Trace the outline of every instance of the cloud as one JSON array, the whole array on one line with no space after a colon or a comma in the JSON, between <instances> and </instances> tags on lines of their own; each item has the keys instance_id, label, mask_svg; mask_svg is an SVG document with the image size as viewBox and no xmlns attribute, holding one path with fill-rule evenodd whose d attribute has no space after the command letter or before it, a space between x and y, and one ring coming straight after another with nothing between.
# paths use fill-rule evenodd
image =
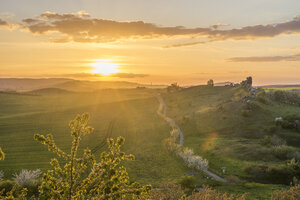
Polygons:
<instances>
[{"instance_id":1,"label":"cloud","mask_svg":"<svg viewBox=\"0 0 300 200\"><path fill-rule=\"evenodd\" d=\"M227 61L234 62L271 62L288 61L300 61L300 54L295 54L297 55L280 56L274 56L256 57L236 57L227 59Z\"/></svg>"},{"instance_id":2,"label":"cloud","mask_svg":"<svg viewBox=\"0 0 300 200\"><path fill-rule=\"evenodd\" d=\"M214 29L217 29L221 27L228 26L230 25L228 24L223 24L220 23L216 24L209 26Z\"/></svg>"},{"instance_id":3,"label":"cloud","mask_svg":"<svg viewBox=\"0 0 300 200\"><path fill-rule=\"evenodd\" d=\"M1 19L0 20L0 26L9 26L9 24L5 21Z\"/></svg>"},{"instance_id":4,"label":"cloud","mask_svg":"<svg viewBox=\"0 0 300 200\"><path fill-rule=\"evenodd\" d=\"M275 24L247 26L241 28L224 30L219 30L218 28L227 24L216 24L209 27L186 28L182 26L168 27L140 21L116 21L97 18L93 18L87 13L83 11L76 13L71 13L60 14L53 12L46 12L34 18L23 19L23 27L35 34L47 34L53 32L57 32L63 34L64 38L57 39L58 42L69 42L73 41L78 42L94 42L99 43L117 41L115 40L135 38L145 39L182 36L198 38L206 38L211 41L226 40L232 39L233 40L252 40L262 38L270 38L285 34L300 34L300 17L296 17L291 20ZM204 42L193 42L191 43L170 45L170 47L175 47L200 44Z\"/></svg>"},{"instance_id":5,"label":"cloud","mask_svg":"<svg viewBox=\"0 0 300 200\"><path fill-rule=\"evenodd\" d=\"M64 74L60 75L60 77L69 78L93 78L102 77L102 76L101 74L85 73L76 73L72 74Z\"/></svg>"},{"instance_id":6,"label":"cloud","mask_svg":"<svg viewBox=\"0 0 300 200\"><path fill-rule=\"evenodd\" d=\"M126 78L141 78L149 76L148 74L142 74L126 73L115 73L109 76L111 76L111 77Z\"/></svg>"}]
</instances>

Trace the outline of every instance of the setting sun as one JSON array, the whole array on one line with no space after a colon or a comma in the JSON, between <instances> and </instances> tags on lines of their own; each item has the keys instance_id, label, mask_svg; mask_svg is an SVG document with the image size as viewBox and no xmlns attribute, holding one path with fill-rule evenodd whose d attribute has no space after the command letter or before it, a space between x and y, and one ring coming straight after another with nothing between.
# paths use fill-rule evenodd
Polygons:
<instances>
[{"instance_id":1,"label":"setting sun","mask_svg":"<svg viewBox=\"0 0 300 200\"><path fill-rule=\"evenodd\" d=\"M96 68L92 71L95 74L109 75L114 73L118 73L119 71L117 64L113 63L95 62L97 63L93 63L90 65Z\"/></svg>"}]
</instances>

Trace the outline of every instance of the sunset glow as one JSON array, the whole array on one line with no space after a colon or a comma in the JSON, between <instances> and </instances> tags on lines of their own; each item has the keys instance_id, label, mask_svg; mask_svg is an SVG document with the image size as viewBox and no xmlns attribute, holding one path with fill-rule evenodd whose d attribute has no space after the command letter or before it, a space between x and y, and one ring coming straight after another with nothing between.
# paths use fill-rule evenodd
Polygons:
<instances>
[{"instance_id":1,"label":"sunset glow","mask_svg":"<svg viewBox=\"0 0 300 200\"><path fill-rule=\"evenodd\" d=\"M175 3L171 0L166 0L163 6L159 2L145 1L98 1L84 1L74 0L71 5L65 1L53 0L46 4L32 0L22 2L15 0L2 0L0 4L0 74L2 78L10 77L27 78L65 77L83 80L109 80L159 84L169 84L176 82L181 85L189 85L206 84L207 80L212 79L216 82L239 82L249 75L255 77L253 85L288 84L300 84L299 49L300 32L300 0L276 1L267 0L239 1L235 0L221 1L214 0L206 1L182 1ZM57 3L62 3L61 9L57 9ZM30 7L29 11L24 9L25 5Z\"/></svg>"}]
</instances>

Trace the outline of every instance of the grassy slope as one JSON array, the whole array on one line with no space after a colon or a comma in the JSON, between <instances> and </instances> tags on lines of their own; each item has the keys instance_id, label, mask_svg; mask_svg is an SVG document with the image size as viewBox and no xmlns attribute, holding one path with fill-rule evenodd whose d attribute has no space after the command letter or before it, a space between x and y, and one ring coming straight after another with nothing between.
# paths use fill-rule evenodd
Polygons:
<instances>
[{"instance_id":1,"label":"grassy slope","mask_svg":"<svg viewBox=\"0 0 300 200\"><path fill-rule=\"evenodd\" d=\"M7 178L16 171L24 168L31 169L40 168L45 169L49 168L49 160L54 154L47 152L46 148L31 139L34 133L53 133L58 145L64 150L68 150L70 143L69 131L67 126L69 121L78 113L89 112L91 116L91 124L95 127L96 132L82 140L82 148L88 146L92 148L102 142L108 125L111 120L116 118L116 123L112 133L114 137L121 135L126 138L124 149L126 153L133 153L136 157L136 161L126 164L131 177L139 182L155 184L162 181L175 180L179 178L186 172L192 171L183 166L182 161L170 155L163 146L163 140L169 136L169 128L165 122L158 117L156 113L158 102L153 96L153 90L105 90L93 93L71 93L56 95L31 96L7 94L0 94L0 145L6 153L7 159L0 163L0 169L5 171ZM276 104L267 105L258 103L261 107L251 113L249 117L242 117L241 112L243 105L238 100L247 93L239 88L219 87L211 88L200 86L186 89L178 93L162 94L168 106L167 115L175 119L184 132L185 138L185 145L193 148L196 153L208 159L210 163L210 170L222 176L221 167L226 167L226 177L235 176L242 180L251 181L251 177L243 172L243 168L252 163L266 162L276 164L283 162L270 155L265 155L265 148L259 144L259 138L265 136L264 127L272 124L275 117L300 112L300 109L293 106ZM272 190L277 189L284 186L267 184L239 184L235 185L227 184L222 185L206 179L204 174L200 173L196 178L199 185L204 184L215 185L218 190L236 193L250 192L250 197L264 199L268 197ZM300 139L299 134L288 131L281 131L277 133L285 138L289 144L298 147Z\"/></svg>"},{"instance_id":2,"label":"grassy slope","mask_svg":"<svg viewBox=\"0 0 300 200\"><path fill-rule=\"evenodd\" d=\"M189 88L179 92L171 94L165 94L164 97L169 108L167 115L173 117L182 129L185 136L185 145L190 147L198 154L208 159L210 164L210 170L222 176L234 176L250 182L255 180L243 171L247 165L257 163L263 163L276 164L285 162L274 157L265 147L260 144L260 140L266 134L264 130L266 126L274 124L274 118L280 116L285 116L291 114L296 114L300 112L300 108L298 107L274 103L267 105L257 102L258 107L251 112L249 117L243 117L242 112L243 104L239 99L248 93L241 88L219 87L210 88L203 86ZM247 186L243 185L223 185L216 188L222 191L227 191L235 193L240 193L249 192L252 199L254 197L262 199L268 198L273 189L285 186L266 184L247 184ZM292 131L277 131L276 133L287 140L288 144L299 148L300 135ZM226 167L226 174L222 175L221 170L222 167ZM198 183L205 183L205 180Z\"/></svg>"},{"instance_id":3,"label":"grassy slope","mask_svg":"<svg viewBox=\"0 0 300 200\"><path fill-rule=\"evenodd\" d=\"M49 161L53 154L48 152L46 148L33 140L33 133L52 133L59 147L67 151L70 144L70 138L68 126L69 121L78 113L89 112L91 115L91 124L96 131L82 140L81 147L88 147L92 148L101 143L104 138L108 124L113 119L117 119L113 131L113 137L123 136L127 139L123 150L127 153L133 153L136 157L136 161L126 164L131 177L136 180L142 183L155 183L179 178L187 170L180 161L169 155L163 144L163 140L169 136L169 127L157 116L156 112L158 105L157 101L152 95L153 91L141 90L131 90L111 91L107 90L99 93L75 94L40 96L28 96L5 94L0 94L0 105L1 109L0 122L0 145L6 154L6 160L0 163L0 169L4 171L7 177L8 177L16 171L24 168L29 169L39 168L44 169L49 169Z\"/></svg>"}]
</instances>

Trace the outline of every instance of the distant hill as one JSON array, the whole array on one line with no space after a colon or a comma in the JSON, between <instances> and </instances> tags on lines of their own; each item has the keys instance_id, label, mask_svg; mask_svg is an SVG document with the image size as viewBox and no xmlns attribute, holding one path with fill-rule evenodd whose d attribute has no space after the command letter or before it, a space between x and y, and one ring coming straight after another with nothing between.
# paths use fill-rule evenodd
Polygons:
<instances>
[{"instance_id":1,"label":"distant hill","mask_svg":"<svg viewBox=\"0 0 300 200\"><path fill-rule=\"evenodd\" d=\"M290 85L268 85L260 86L258 87L267 88L277 88L292 87L300 87L300 84L292 84Z\"/></svg>"},{"instance_id":2,"label":"distant hill","mask_svg":"<svg viewBox=\"0 0 300 200\"><path fill-rule=\"evenodd\" d=\"M234 84L233 82L218 82L220 83L215 83L214 86L224 86Z\"/></svg>"},{"instance_id":3,"label":"distant hill","mask_svg":"<svg viewBox=\"0 0 300 200\"><path fill-rule=\"evenodd\" d=\"M39 79L19 78L0 78L0 90L3 91L23 91L34 90L44 88L48 88L53 86L54 85L58 84L71 80L71 79L56 78L46 79Z\"/></svg>"},{"instance_id":4,"label":"distant hill","mask_svg":"<svg viewBox=\"0 0 300 200\"><path fill-rule=\"evenodd\" d=\"M66 90L58 88L42 88L44 89L33 90L25 93L25 94L38 95L42 95L57 94L64 94L73 93L73 92Z\"/></svg>"},{"instance_id":5,"label":"distant hill","mask_svg":"<svg viewBox=\"0 0 300 200\"><path fill-rule=\"evenodd\" d=\"M125 88L147 87L149 88L162 88L167 86L161 85L146 85L132 82L118 81L84 81L71 79L59 78L40 79L18 78L0 78L0 91L15 91L20 92L38 90L48 88L55 88L69 91L80 92L88 92L97 90L101 89L105 89L112 88L110 89Z\"/></svg>"}]
</instances>

